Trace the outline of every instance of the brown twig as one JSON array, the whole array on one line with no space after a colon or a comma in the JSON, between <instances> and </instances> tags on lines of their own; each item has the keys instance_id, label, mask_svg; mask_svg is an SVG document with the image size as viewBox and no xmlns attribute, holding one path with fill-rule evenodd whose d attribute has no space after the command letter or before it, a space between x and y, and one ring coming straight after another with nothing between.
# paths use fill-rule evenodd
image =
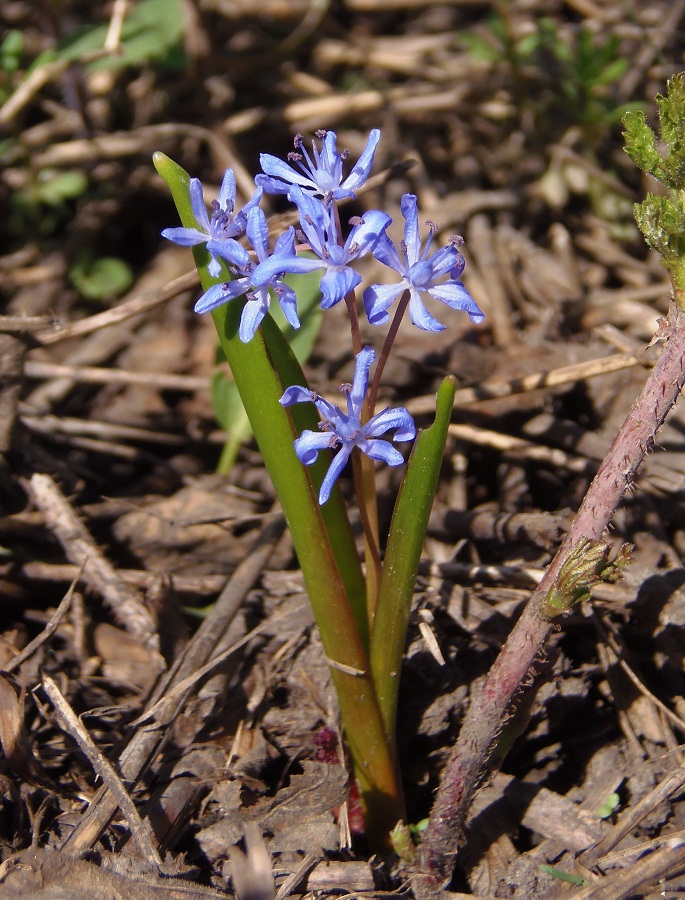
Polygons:
<instances>
[{"instance_id":1,"label":"brown twig","mask_svg":"<svg viewBox=\"0 0 685 900\"><path fill-rule=\"evenodd\" d=\"M132 836L138 845L145 859L154 871L163 869L163 863L154 845L152 833L148 823L141 818L135 805L124 785L112 766L101 753L81 721L62 694L56 684L49 676L44 675L42 686L52 704L64 729L73 739L88 759L97 774L115 798L130 827Z\"/></svg>"},{"instance_id":2,"label":"brown twig","mask_svg":"<svg viewBox=\"0 0 685 900\"><path fill-rule=\"evenodd\" d=\"M35 474L27 484L32 500L43 513L47 523L63 547L70 561L83 567L83 575L86 581L97 589L114 614L124 625L129 633L142 639L153 656L153 663L161 670L165 665L159 651L159 640L155 624L142 598L134 588L124 583L112 565L104 556L87 530L53 480L46 474Z\"/></svg>"},{"instance_id":3,"label":"brown twig","mask_svg":"<svg viewBox=\"0 0 685 900\"><path fill-rule=\"evenodd\" d=\"M609 356L531 374L504 382L486 382L480 385L460 389L456 391L454 403L455 408L465 405L545 388L551 388L606 374L641 365L642 361L633 354L615 354ZM411 414L418 415L433 412L435 407L435 396L431 395L408 401L405 405Z\"/></svg>"},{"instance_id":4,"label":"brown twig","mask_svg":"<svg viewBox=\"0 0 685 900\"><path fill-rule=\"evenodd\" d=\"M664 344L660 358L650 374L640 395L633 405L591 485L563 543L487 676L480 693L473 701L464 720L460 735L444 771L420 853L420 874L416 888L432 890L449 881L454 860L462 839L465 818L476 787L482 778L495 742L509 714L512 701L528 682L554 628L554 620L544 613L544 605L562 570L583 541L597 541L601 538L625 492L631 484L644 457L653 447L656 433L678 397L685 381L685 314L672 304L667 325L663 330Z\"/></svg>"},{"instance_id":5,"label":"brown twig","mask_svg":"<svg viewBox=\"0 0 685 900\"><path fill-rule=\"evenodd\" d=\"M83 572L83 563L74 578L67 592L48 622L45 628L18 653L8 664L3 667L3 671L11 672L17 669L39 649L57 630L62 620L70 608L76 587Z\"/></svg>"},{"instance_id":6,"label":"brown twig","mask_svg":"<svg viewBox=\"0 0 685 900\"><path fill-rule=\"evenodd\" d=\"M194 270L174 279L160 289L148 291L121 303L115 307L55 329L50 328L35 334L36 339L45 346L88 334L120 322L147 311L172 299L185 291L196 287L199 283L198 273Z\"/></svg>"}]
</instances>

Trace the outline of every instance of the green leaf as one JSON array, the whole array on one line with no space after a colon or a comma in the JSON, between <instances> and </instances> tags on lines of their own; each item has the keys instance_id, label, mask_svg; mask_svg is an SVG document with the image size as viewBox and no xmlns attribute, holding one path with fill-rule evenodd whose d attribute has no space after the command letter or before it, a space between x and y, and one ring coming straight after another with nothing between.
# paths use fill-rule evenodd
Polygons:
<instances>
[{"instance_id":1,"label":"green leaf","mask_svg":"<svg viewBox=\"0 0 685 900\"><path fill-rule=\"evenodd\" d=\"M181 0L140 0L125 19L121 31L121 52L89 63L88 68L92 71L103 69L117 70L152 61L174 68L183 67L185 60L183 48L184 22ZM57 47L56 58L69 61L79 60L86 54L104 47L108 26L104 24L82 30L62 41Z\"/></svg>"},{"instance_id":2,"label":"green leaf","mask_svg":"<svg viewBox=\"0 0 685 900\"><path fill-rule=\"evenodd\" d=\"M577 885L584 885L588 883L583 877L570 874L563 871L555 867L545 864L541 864L538 868L541 873L548 875L558 880Z\"/></svg>"},{"instance_id":3,"label":"green leaf","mask_svg":"<svg viewBox=\"0 0 685 900\"><path fill-rule=\"evenodd\" d=\"M217 472L224 474L228 473L234 464L240 447L252 438L252 430L246 411L235 382L221 369L216 369L212 376L211 382L210 393L213 410L218 423L223 430L227 432L228 437L224 445L217 468ZM219 354L226 363L223 353L219 349Z\"/></svg>"},{"instance_id":4,"label":"green leaf","mask_svg":"<svg viewBox=\"0 0 685 900\"><path fill-rule=\"evenodd\" d=\"M74 287L88 300L99 300L121 296L130 288L133 282L133 274L130 267L124 260L113 257L104 257L93 260L85 256L73 264L69 271L69 278Z\"/></svg>"},{"instance_id":5,"label":"green leaf","mask_svg":"<svg viewBox=\"0 0 685 900\"><path fill-rule=\"evenodd\" d=\"M628 60L624 58L620 58L614 60L605 66L595 79L594 84L598 86L603 86L612 84L617 81L626 73L629 68L630 64Z\"/></svg>"},{"instance_id":6,"label":"green leaf","mask_svg":"<svg viewBox=\"0 0 685 900\"><path fill-rule=\"evenodd\" d=\"M23 51L24 43L23 32L15 30L10 30L6 35L0 44L0 69L8 73L14 72L18 70L21 55Z\"/></svg>"},{"instance_id":7,"label":"green leaf","mask_svg":"<svg viewBox=\"0 0 685 900\"><path fill-rule=\"evenodd\" d=\"M429 518L435 496L455 394L456 382L453 376L445 378L438 392L435 419L431 427L421 432L417 438L395 506L387 545L371 639L371 668L387 734L394 735L400 672L416 578Z\"/></svg>"},{"instance_id":8,"label":"green leaf","mask_svg":"<svg viewBox=\"0 0 685 900\"><path fill-rule=\"evenodd\" d=\"M88 178L84 172L76 170L58 171L45 169L39 172L36 185L31 189L37 201L52 206L58 206L67 201L82 196L88 188Z\"/></svg>"},{"instance_id":9,"label":"green leaf","mask_svg":"<svg viewBox=\"0 0 685 900\"><path fill-rule=\"evenodd\" d=\"M612 791L605 800L597 812L598 817L602 819L610 819L620 804L620 797L618 793Z\"/></svg>"}]
</instances>

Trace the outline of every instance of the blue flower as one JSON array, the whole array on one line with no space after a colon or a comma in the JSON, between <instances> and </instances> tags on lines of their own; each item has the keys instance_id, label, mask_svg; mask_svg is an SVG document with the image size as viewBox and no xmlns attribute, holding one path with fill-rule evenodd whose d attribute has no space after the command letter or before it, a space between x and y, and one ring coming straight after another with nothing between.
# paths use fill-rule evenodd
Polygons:
<instances>
[{"instance_id":1,"label":"blue flower","mask_svg":"<svg viewBox=\"0 0 685 900\"><path fill-rule=\"evenodd\" d=\"M401 275L401 281L391 284L375 284L366 289L363 299L370 324L382 324L390 318L387 310L405 289L410 292L409 311L411 321L421 329L435 332L444 330L445 326L432 317L422 302L421 294L426 293L454 309L466 311L472 322L479 323L485 318L483 313L459 279L465 264L464 258L457 248L461 240L455 238L445 247L428 256L433 237L438 227L429 222L430 233L422 252L418 226L417 198L414 194L404 194L401 201L401 210L405 219L404 240L400 242L401 256L386 234L382 235L372 251L375 258ZM448 279L440 281L446 274Z\"/></svg>"},{"instance_id":2,"label":"blue flower","mask_svg":"<svg viewBox=\"0 0 685 900\"><path fill-rule=\"evenodd\" d=\"M335 132L322 130L315 132L322 143L321 152L317 148L316 143L312 141L313 161L305 148L302 136L298 135L294 138L295 152L288 153L288 160L296 165L298 169L269 154L260 154L260 163L265 174L256 176L255 182L268 193L287 194L293 185L299 185L305 193L336 200L353 196L368 178L381 132L377 128L370 132L365 149L349 175L343 181L343 162L350 153L346 150L338 154L336 147L337 138Z\"/></svg>"},{"instance_id":3,"label":"blue flower","mask_svg":"<svg viewBox=\"0 0 685 900\"><path fill-rule=\"evenodd\" d=\"M392 220L388 215L376 210L368 212L354 225L344 245L340 247L335 215L326 204L303 192L299 187L294 186L287 197L299 207L301 228L312 250L318 259L299 257L280 259L273 257L260 264L254 274L254 284L273 278L278 273L304 273L325 269L320 286L322 295L321 308L327 309L335 305L359 285L363 277L348 265L373 248Z\"/></svg>"},{"instance_id":4,"label":"blue flower","mask_svg":"<svg viewBox=\"0 0 685 900\"><path fill-rule=\"evenodd\" d=\"M171 241L182 246L190 246L205 243L211 256L208 271L214 278L222 271L217 256L222 258L234 265L245 265L249 258L236 239L245 234L248 214L260 202L263 192L261 187L257 188L252 198L239 212L234 214L236 193L236 183L233 171L229 168L225 173L218 198L213 200L211 218L207 214L201 181L196 178L191 178L189 188L192 210L199 228L180 227L164 229L161 234Z\"/></svg>"},{"instance_id":5,"label":"blue flower","mask_svg":"<svg viewBox=\"0 0 685 900\"><path fill-rule=\"evenodd\" d=\"M212 286L202 296L195 305L195 312L202 313L209 311L243 294L247 294L247 300L244 306L239 327L239 337L245 343L251 340L267 312L270 304L270 290L274 293L280 304L288 323L294 328L300 328L297 312L295 291L280 279L280 271L287 260L295 257L295 231L292 226L278 238L273 255L269 258L268 241L268 228L264 212L256 206L248 211L246 230L247 236L255 251L258 265L270 258L277 261L275 274L255 285L254 276L257 267L245 251L246 264L236 268L235 273L238 277L229 282Z\"/></svg>"},{"instance_id":6,"label":"blue flower","mask_svg":"<svg viewBox=\"0 0 685 900\"><path fill-rule=\"evenodd\" d=\"M367 392L370 368L375 358L373 349L367 346L357 355L353 384L342 385L341 389L347 393L347 413L305 387L293 386L286 390L280 400L281 404L286 407L299 402L313 402L322 416L319 432L305 430L294 443L296 455L303 464L310 465L316 460L320 450L340 448L334 458L322 483L319 495L319 503L324 504L329 498L334 483L344 468L355 447L371 458L395 466L404 463L403 455L388 441L379 437L391 430L395 430L393 441L412 441L416 434L413 418L405 408L386 409L375 415L362 426L361 421L362 408Z\"/></svg>"}]
</instances>

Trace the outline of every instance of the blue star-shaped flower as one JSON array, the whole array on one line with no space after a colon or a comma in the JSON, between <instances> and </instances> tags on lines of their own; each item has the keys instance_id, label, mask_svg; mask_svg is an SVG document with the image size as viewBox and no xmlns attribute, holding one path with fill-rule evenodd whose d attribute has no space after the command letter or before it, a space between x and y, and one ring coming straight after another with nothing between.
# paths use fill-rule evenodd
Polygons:
<instances>
[{"instance_id":1,"label":"blue star-shaped flower","mask_svg":"<svg viewBox=\"0 0 685 900\"><path fill-rule=\"evenodd\" d=\"M449 245L428 256L436 226L430 222L430 234L422 252L418 224L417 198L413 194L404 194L401 201L401 210L405 220L404 239L400 244L401 255L384 232L372 251L373 256L385 265L395 270L402 276L401 281L391 284L375 284L366 289L363 298L370 324L382 324L390 318L387 310L405 289L410 291L409 312L411 320L420 329L436 332L444 330L445 326L432 317L422 302L421 294L426 293L454 309L466 311L472 322L479 323L485 318L483 313L459 279L464 267L465 261L458 249L458 242L455 238Z\"/></svg>"},{"instance_id":2,"label":"blue star-shaped flower","mask_svg":"<svg viewBox=\"0 0 685 900\"><path fill-rule=\"evenodd\" d=\"M412 441L416 434L413 418L405 408L387 408L361 425L362 408L367 392L370 368L375 358L373 349L367 346L357 355L353 383L341 387L347 394L347 413L305 387L293 386L286 390L280 400L281 404L286 407L299 402L313 402L321 414L320 432L305 430L294 443L296 455L303 464L310 465L316 460L320 450L340 447L331 464L320 488L319 502L322 506L328 500L335 481L341 473L355 447L371 458L395 466L404 463L403 455L388 441L379 437L391 430L395 430L393 441Z\"/></svg>"},{"instance_id":3,"label":"blue star-shaped flower","mask_svg":"<svg viewBox=\"0 0 685 900\"><path fill-rule=\"evenodd\" d=\"M322 142L321 152L312 141L313 161L305 148L302 136L298 135L294 138L295 151L288 155L289 161L295 163L297 169L274 156L267 154L260 154L260 161L264 174L256 177L255 182L268 193L287 194L293 185L298 185L306 193L328 199L338 200L354 196L356 192L368 179L380 133L377 128L370 132L365 149L349 175L343 181L343 162L347 159L348 151L338 152L336 148L337 137L333 131L317 130L316 135Z\"/></svg>"},{"instance_id":4,"label":"blue star-shaped flower","mask_svg":"<svg viewBox=\"0 0 685 900\"><path fill-rule=\"evenodd\" d=\"M254 284L273 278L278 273L306 273L321 269L325 270L320 285L322 295L321 308L327 309L335 305L360 284L362 276L349 266L352 261L359 258L373 248L392 220L388 215L376 210L367 212L353 227L344 245L340 247L335 216L325 203L303 192L299 187L295 185L288 194L288 198L297 205L300 215L300 225L309 245L318 258L299 257L280 259L273 257L260 264L254 272Z\"/></svg>"},{"instance_id":5,"label":"blue star-shaped flower","mask_svg":"<svg viewBox=\"0 0 685 900\"><path fill-rule=\"evenodd\" d=\"M263 194L262 188L258 187L251 199L239 212L235 213L236 183L233 171L229 168L225 173L218 198L212 202L211 219L208 215L205 204L202 185L199 179L191 178L189 188L192 210L199 228L180 227L164 229L161 234L171 241L182 246L190 246L205 243L211 256L208 271L214 278L220 273L221 269L217 256L234 265L245 265L249 260L246 252L236 240L246 233L247 218L250 210L258 205Z\"/></svg>"},{"instance_id":6,"label":"blue star-shaped flower","mask_svg":"<svg viewBox=\"0 0 685 900\"><path fill-rule=\"evenodd\" d=\"M245 343L251 340L267 312L270 304L270 290L274 293L280 304L288 323L294 328L300 328L297 312L295 291L280 279L280 271L288 260L295 257L295 231L293 227L288 228L278 239L272 256L269 256L268 241L268 228L264 212L259 207L252 207L247 216L246 234L255 251L258 265L270 258L276 261L276 270L270 278L260 280L259 284L255 284L254 275L257 267L245 251L246 264L237 268L235 280L210 287L195 304L195 312L202 313L209 311L243 294L247 294L247 301L243 309L239 330L239 337Z\"/></svg>"}]
</instances>

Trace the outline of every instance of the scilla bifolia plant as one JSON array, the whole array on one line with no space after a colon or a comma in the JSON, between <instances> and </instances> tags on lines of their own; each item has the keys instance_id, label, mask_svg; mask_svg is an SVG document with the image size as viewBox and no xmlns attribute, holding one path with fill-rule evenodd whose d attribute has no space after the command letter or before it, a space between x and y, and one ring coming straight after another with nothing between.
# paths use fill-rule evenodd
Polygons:
<instances>
[{"instance_id":1,"label":"scilla bifolia plant","mask_svg":"<svg viewBox=\"0 0 685 900\"><path fill-rule=\"evenodd\" d=\"M201 184L160 152L154 155L155 166L172 192L183 226L162 232L170 240L193 249L204 292L194 309L212 313L220 340L290 530L333 677L350 758L365 806L367 837L374 846L386 845L391 828L404 817L397 771L394 735L399 676L414 585L445 443L455 389L454 377L446 377L438 392L435 422L417 435L413 419L405 408L375 410L381 376L405 312L420 330L444 330L423 303L426 296L467 313L476 324L485 317L459 279L464 267L459 237L433 251L436 227L429 222L426 243L421 240L416 196L403 196L404 237L397 248L386 234L391 219L384 211L372 210L343 227L337 201L353 197L368 177L381 132L373 129L360 159L345 176L346 151L338 152L334 132L319 132L310 155L299 135L287 162L263 153L253 196L241 210L235 208L236 182L230 169L208 215ZM348 313L355 366L351 383L341 387L345 399L341 409L310 389L287 341L269 314L270 303L278 301L290 326L299 327L297 298L284 275L320 271L321 308L327 309L344 302ZM414 443L395 508L382 560L374 476L375 461L398 467L406 460L394 443ZM396 273L390 284L374 284L363 291L363 306L371 325L388 325L378 351L362 345L358 317L359 259L369 253ZM270 248L266 217L259 205L264 193L284 194L297 208L299 230L289 227ZM362 568L337 479L349 461L363 530L364 564ZM251 253L238 241L244 234L252 248Z\"/></svg>"}]
</instances>

